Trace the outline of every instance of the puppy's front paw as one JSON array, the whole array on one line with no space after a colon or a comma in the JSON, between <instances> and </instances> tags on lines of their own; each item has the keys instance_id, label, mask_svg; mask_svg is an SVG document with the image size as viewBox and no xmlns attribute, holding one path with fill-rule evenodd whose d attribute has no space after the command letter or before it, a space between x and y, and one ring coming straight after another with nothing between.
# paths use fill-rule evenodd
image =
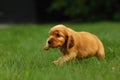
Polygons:
<instances>
[{"instance_id":1,"label":"puppy's front paw","mask_svg":"<svg viewBox=\"0 0 120 80\"><path fill-rule=\"evenodd\" d=\"M53 64L58 65L59 65L59 62L57 61L53 61Z\"/></svg>"}]
</instances>

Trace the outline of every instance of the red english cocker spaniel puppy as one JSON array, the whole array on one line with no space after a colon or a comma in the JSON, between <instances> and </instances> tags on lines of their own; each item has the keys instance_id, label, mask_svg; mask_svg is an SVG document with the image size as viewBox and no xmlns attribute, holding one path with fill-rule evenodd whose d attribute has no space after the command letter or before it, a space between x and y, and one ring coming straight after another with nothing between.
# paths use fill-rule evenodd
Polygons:
<instances>
[{"instance_id":1,"label":"red english cocker spaniel puppy","mask_svg":"<svg viewBox=\"0 0 120 80\"><path fill-rule=\"evenodd\" d=\"M50 33L49 31L50 36L47 40L46 44L44 48L46 50L48 50L50 48L57 48L61 51L62 55L59 59L53 62L53 63L57 65L60 64L61 64L70 60L75 60L77 58L84 59L82 58L87 58L95 56L99 59L104 60L105 55L104 52L104 47L102 43L98 38L98 37L93 34L92 34L88 32L77 32L63 25L57 25L50 29Z\"/></svg>"}]
</instances>

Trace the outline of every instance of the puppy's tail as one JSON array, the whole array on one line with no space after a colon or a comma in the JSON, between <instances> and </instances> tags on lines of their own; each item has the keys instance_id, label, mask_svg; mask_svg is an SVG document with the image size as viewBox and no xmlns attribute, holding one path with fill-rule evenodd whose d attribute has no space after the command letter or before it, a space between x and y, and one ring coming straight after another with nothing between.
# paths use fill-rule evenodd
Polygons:
<instances>
[{"instance_id":1,"label":"puppy's tail","mask_svg":"<svg viewBox=\"0 0 120 80\"><path fill-rule=\"evenodd\" d=\"M105 56L104 47L101 41L99 39L97 40L98 44L98 48L97 55L98 59L103 60L104 60Z\"/></svg>"}]
</instances>

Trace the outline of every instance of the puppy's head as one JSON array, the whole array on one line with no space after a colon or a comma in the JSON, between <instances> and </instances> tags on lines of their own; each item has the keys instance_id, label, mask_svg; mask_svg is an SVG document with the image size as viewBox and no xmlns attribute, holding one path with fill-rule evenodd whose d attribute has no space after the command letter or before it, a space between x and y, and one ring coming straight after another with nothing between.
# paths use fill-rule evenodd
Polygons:
<instances>
[{"instance_id":1,"label":"puppy's head","mask_svg":"<svg viewBox=\"0 0 120 80\"><path fill-rule=\"evenodd\" d=\"M50 36L47 40L46 45L44 48L46 50L47 50L51 47L52 48L56 48L61 47L65 45L67 46L65 47L70 46L72 46L67 44L70 44L70 41L68 41L69 37L70 32L69 34L69 29L63 25L57 25L55 26L52 28L51 28L49 32ZM71 40L71 37L70 38Z\"/></svg>"}]
</instances>

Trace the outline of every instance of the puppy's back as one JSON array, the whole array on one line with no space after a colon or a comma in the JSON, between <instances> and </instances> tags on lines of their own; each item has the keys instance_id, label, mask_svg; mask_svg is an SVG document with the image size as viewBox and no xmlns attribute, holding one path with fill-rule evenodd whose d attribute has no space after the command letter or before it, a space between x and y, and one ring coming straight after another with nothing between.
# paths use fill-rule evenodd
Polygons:
<instances>
[{"instance_id":1,"label":"puppy's back","mask_svg":"<svg viewBox=\"0 0 120 80\"><path fill-rule=\"evenodd\" d=\"M100 55L100 58L104 58L104 48L102 43L97 36L91 33L87 32L78 32L79 34L80 39L78 40L79 42L78 46L79 44L79 51L78 55L82 58L86 57L97 56L99 57Z\"/></svg>"}]
</instances>

